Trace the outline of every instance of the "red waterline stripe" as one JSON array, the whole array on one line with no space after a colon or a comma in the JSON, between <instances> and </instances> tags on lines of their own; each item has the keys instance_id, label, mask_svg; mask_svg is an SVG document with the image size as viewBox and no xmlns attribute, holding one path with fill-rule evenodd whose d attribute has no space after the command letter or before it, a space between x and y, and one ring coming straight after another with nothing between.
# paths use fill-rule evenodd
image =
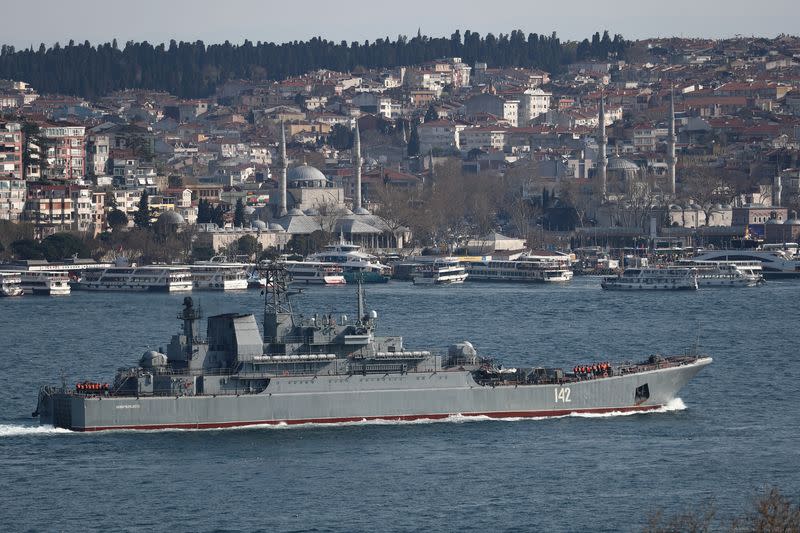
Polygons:
<instances>
[{"instance_id":1,"label":"red waterline stripe","mask_svg":"<svg viewBox=\"0 0 800 533\"><path fill-rule=\"evenodd\" d=\"M276 425L285 424L289 425L316 424L326 424L368 421L395 421L438 420L445 419L456 414L447 414L376 416L283 420L246 421L203 423L188 423L110 426L100 426L81 428L69 428L75 431L90 432L109 430L149 430L172 429L216 429L262 425ZM613 412L644 412L658 409L664 406L658 405L642 406L582 409L576 410L522 411L459 413L461 416L468 417L484 416L495 419L508 418L539 418L565 416L571 414L605 414Z\"/></svg>"}]
</instances>

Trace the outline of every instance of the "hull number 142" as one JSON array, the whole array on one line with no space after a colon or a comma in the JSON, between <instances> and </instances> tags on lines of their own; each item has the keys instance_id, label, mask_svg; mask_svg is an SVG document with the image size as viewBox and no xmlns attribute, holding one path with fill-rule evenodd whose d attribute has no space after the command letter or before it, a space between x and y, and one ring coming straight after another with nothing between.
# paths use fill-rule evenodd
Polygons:
<instances>
[{"instance_id":1,"label":"hull number 142","mask_svg":"<svg viewBox=\"0 0 800 533\"><path fill-rule=\"evenodd\" d=\"M570 397L570 392L571 392L569 387L560 387L554 389L554 397L555 403L567 403L571 402Z\"/></svg>"}]
</instances>

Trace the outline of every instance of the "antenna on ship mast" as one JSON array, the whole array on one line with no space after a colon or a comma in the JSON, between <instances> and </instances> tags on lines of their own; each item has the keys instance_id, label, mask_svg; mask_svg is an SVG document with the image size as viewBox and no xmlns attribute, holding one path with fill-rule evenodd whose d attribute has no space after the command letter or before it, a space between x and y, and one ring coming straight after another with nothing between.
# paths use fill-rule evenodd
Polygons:
<instances>
[{"instance_id":1,"label":"antenna on ship mast","mask_svg":"<svg viewBox=\"0 0 800 533\"><path fill-rule=\"evenodd\" d=\"M287 287L288 283L286 270L276 262L269 262L264 267L259 267L259 271L263 272L266 286L263 292L264 296L264 314L263 318L264 342L269 342L268 339L276 339L281 337L284 329L294 326L294 317Z\"/></svg>"},{"instance_id":2,"label":"antenna on ship mast","mask_svg":"<svg viewBox=\"0 0 800 533\"><path fill-rule=\"evenodd\" d=\"M359 272L356 276L357 286L358 310L358 322L361 323L364 321L365 315L364 288L363 290L363 273Z\"/></svg>"}]
</instances>

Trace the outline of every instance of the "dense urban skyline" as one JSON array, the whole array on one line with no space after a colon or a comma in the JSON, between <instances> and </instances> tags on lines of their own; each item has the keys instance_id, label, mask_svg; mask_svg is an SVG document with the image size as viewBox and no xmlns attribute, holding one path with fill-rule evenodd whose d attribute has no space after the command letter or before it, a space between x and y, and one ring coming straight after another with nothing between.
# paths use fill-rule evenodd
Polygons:
<instances>
[{"instance_id":1,"label":"dense urban skyline","mask_svg":"<svg viewBox=\"0 0 800 533\"><path fill-rule=\"evenodd\" d=\"M581 39L597 30L608 29L632 39L663 36L732 37L738 34L771 36L795 32L800 6L788 0L770 0L760 3L760 9L754 14L752 3L739 0L727 2L723 13L717 3L701 3L679 0L643 11L640 3L629 0L623 0L608 8L586 0L576 0L567 11L560 5L543 5L512 0L493 3L494 9L487 11L483 4L462 5L457 8L413 0L386 14L359 0L346 0L334 3L313 0L300 4L275 5L254 0L236 0L226 3L224 11L208 0L193 2L190 10L185 3L168 3L144 0L133 10L108 10L107 3L96 0L86 0L78 10L73 5L51 0L43 0L37 4L44 16L38 17L35 25L24 24L8 26L2 38L3 43L21 47L68 40L102 42L114 39L158 42L201 39L206 42L240 42L244 39L281 42L320 36L334 40L373 40L379 37L416 34L418 28L427 35L448 35L457 28L482 32L506 33L514 29L547 34L555 30L563 39ZM22 4L7 6L8 20L20 20L29 16L28 7Z\"/></svg>"}]
</instances>

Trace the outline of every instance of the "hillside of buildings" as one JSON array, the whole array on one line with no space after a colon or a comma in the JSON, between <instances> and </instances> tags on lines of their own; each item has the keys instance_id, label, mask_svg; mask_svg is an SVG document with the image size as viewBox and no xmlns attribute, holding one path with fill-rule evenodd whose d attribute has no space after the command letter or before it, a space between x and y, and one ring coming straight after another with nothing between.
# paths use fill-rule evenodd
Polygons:
<instances>
[{"instance_id":1,"label":"hillside of buildings","mask_svg":"<svg viewBox=\"0 0 800 533\"><path fill-rule=\"evenodd\" d=\"M748 242L796 242L800 237L800 163L800 39L790 36L712 40L667 38L628 42L604 33L580 43L562 43L554 36L456 34L451 38L380 39L364 45L315 41L286 44L204 45L200 43L53 46L19 51L4 45L0 54L0 128L0 254L4 259L71 253L110 256L123 251L154 260L197 257L224 250L256 252L291 248L305 253L339 237L375 249L435 247L451 251L473 238L497 233L526 240L532 246L564 249L576 245L639 246L656 238L679 244L727 246Z\"/></svg>"}]
</instances>

